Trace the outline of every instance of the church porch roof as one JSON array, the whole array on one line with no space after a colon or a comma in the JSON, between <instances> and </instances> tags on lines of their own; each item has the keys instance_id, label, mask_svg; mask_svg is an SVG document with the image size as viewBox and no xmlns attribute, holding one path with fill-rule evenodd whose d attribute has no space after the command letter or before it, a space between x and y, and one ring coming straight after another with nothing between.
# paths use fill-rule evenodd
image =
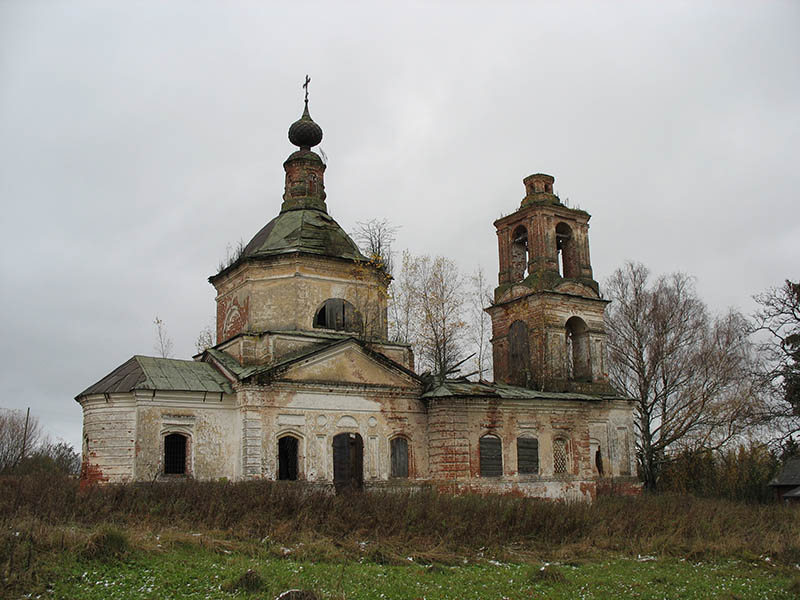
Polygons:
<instances>
[{"instance_id":1,"label":"church porch roof","mask_svg":"<svg viewBox=\"0 0 800 600\"><path fill-rule=\"evenodd\" d=\"M170 359L136 355L76 396L76 400L89 395L97 394L126 393L138 390L158 390L204 392L232 394L233 390L227 380L210 364L188 360Z\"/></svg>"}]
</instances>

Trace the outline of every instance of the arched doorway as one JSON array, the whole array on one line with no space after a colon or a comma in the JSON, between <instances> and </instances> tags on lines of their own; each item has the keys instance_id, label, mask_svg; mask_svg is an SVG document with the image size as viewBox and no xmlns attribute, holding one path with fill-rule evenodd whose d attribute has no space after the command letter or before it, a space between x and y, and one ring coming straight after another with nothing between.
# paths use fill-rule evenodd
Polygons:
<instances>
[{"instance_id":1,"label":"arched doorway","mask_svg":"<svg viewBox=\"0 0 800 600\"><path fill-rule=\"evenodd\" d=\"M278 480L298 480L298 438L288 435L278 439L279 467Z\"/></svg>"},{"instance_id":2,"label":"arched doorway","mask_svg":"<svg viewBox=\"0 0 800 600\"><path fill-rule=\"evenodd\" d=\"M333 437L334 484L337 493L359 490L363 487L363 441L359 433L342 433Z\"/></svg>"}]
</instances>

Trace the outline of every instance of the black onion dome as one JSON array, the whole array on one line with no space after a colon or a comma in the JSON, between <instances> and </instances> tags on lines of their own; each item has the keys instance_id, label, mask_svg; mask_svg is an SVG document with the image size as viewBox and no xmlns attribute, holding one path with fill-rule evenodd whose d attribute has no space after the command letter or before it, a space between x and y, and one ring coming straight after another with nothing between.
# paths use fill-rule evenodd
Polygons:
<instances>
[{"instance_id":1,"label":"black onion dome","mask_svg":"<svg viewBox=\"0 0 800 600\"><path fill-rule=\"evenodd\" d=\"M291 125L288 132L289 141L296 146L309 149L314 146L320 143L323 137L322 128L311 119L308 109L308 104L306 103L305 109L301 118Z\"/></svg>"}]
</instances>

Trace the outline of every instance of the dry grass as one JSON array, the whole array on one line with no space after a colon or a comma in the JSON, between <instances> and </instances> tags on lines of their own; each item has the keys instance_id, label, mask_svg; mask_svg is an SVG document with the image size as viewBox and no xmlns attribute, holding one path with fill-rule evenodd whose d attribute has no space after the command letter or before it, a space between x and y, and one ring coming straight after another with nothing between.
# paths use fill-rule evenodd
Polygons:
<instances>
[{"instance_id":1,"label":"dry grass","mask_svg":"<svg viewBox=\"0 0 800 600\"><path fill-rule=\"evenodd\" d=\"M424 563L453 564L466 557L493 556L501 560L535 561L544 557L560 561L611 554L677 556L695 559L729 557L752 559L764 556L785 564L800 564L800 511L795 507L747 504L677 495L629 497L600 497L593 505L562 503L512 497L450 496L427 492L380 492L339 497L299 484L280 482L193 482L95 487L82 491L75 480L31 476L0 479L0 568L5 579L36 571L36 556L72 550L115 558L135 550L164 551L183 545L200 545L219 553L237 552L331 563L357 559L383 564L403 564L410 554Z\"/></svg>"}]
</instances>

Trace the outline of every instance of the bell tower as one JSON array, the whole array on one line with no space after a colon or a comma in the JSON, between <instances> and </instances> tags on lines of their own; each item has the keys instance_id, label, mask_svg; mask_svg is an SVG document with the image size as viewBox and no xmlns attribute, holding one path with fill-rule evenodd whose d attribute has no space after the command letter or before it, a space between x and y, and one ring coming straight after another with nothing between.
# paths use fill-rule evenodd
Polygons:
<instances>
[{"instance_id":1,"label":"bell tower","mask_svg":"<svg viewBox=\"0 0 800 600\"><path fill-rule=\"evenodd\" d=\"M516 212L495 221L499 250L499 284L495 291L494 302L487 310L491 316L494 371L496 382L546 391L567 391L591 394L612 394L606 368L604 311L607 301L600 297L598 284L593 278L589 251L588 232L590 215L585 211L565 206L553 192L554 177L544 174L533 174L523 180L526 194Z\"/></svg>"}]
</instances>

